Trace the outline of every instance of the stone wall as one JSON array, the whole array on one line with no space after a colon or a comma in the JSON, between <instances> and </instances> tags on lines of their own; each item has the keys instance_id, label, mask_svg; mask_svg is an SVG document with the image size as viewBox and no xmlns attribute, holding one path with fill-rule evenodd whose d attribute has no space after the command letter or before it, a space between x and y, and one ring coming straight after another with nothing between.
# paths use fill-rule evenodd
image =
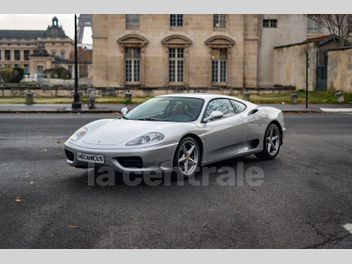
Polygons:
<instances>
[{"instance_id":1,"label":"stone wall","mask_svg":"<svg viewBox=\"0 0 352 264\"><path fill-rule=\"evenodd\" d=\"M176 93L185 93L206 92L218 94L237 95L241 93L243 89L237 88L187 88L182 89L164 88L149 87L142 89L133 89L129 90L133 95L138 97L153 96ZM19 87L13 86L11 87L0 87L0 97L23 97L28 90L32 91L35 97L73 97L73 87L42 88L38 87ZM123 97L127 90L124 88L100 88L96 89L96 96L118 96ZM274 88L259 88L247 89L252 94L281 93L293 92L293 88L282 87L278 88ZM88 88L79 88L84 97L88 95Z\"/></svg>"},{"instance_id":2,"label":"stone wall","mask_svg":"<svg viewBox=\"0 0 352 264\"><path fill-rule=\"evenodd\" d=\"M274 83L276 84L288 86L294 86L298 89L304 89L306 80L305 73L306 50L308 49L310 53L310 56L308 72L308 84L309 90L316 90L316 71L318 46L314 43L308 43L310 44L295 45L274 49ZM352 47L346 48L336 49L334 41L331 43L319 48L319 51L328 51L327 85L326 89L334 89L348 92L352 92Z\"/></svg>"},{"instance_id":3,"label":"stone wall","mask_svg":"<svg viewBox=\"0 0 352 264\"><path fill-rule=\"evenodd\" d=\"M273 80L274 84L279 85L290 86L294 86L298 89L305 89L306 83L306 50L308 49L311 53L308 71L308 90L314 90L315 86L315 74L316 56L314 56L316 49L313 42L308 44L294 45L292 46L274 49L274 55Z\"/></svg>"},{"instance_id":4,"label":"stone wall","mask_svg":"<svg viewBox=\"0 0 352 264\"><path fill-rule=\"evenodd\" d=\"M348 48L350 49L332 50L328 52L328 78L327 82L328 88L331 88L348 92L352 93L352 48Z\"/></svg>"}]
</instances>

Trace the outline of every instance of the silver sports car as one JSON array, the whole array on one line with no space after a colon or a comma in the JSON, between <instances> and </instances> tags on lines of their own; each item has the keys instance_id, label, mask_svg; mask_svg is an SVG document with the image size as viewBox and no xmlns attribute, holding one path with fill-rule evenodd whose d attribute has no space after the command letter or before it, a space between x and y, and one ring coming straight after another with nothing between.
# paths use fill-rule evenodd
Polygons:
<instances>
[{"instance_id":1,"label":"silver sports car","mask_svg":"<svg viewBox=\"0 0 352 264\"><path fill-rule=\"evenodd\" d=\"M74 167L87 167L89 163L99 166L106 166L113 167L116 171L139 172L156 171L160 172L175 171L187 177L193 176L200 167L217 161L250 154L254 154L260 159L274 159L278 154L284 137L285 127L282 112L276 108L259 106L237 98L223 95L207 94L173 94L158 96L149 100L128 112L126 107L121 110L123 115L119 118L97 120L86 125L75 132L64 144L67 162Z\"/></svg>"}]
</instances>

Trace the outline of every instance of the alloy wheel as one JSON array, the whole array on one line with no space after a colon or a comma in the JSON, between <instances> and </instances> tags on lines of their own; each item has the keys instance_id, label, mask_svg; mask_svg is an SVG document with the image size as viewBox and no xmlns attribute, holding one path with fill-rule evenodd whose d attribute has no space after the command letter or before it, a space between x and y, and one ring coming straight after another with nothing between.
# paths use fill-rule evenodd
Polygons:
<instances>
[{"instance_id":1,"label":"alloy wheel","mask_svg":"<svg viewBox=\"0 0 352 264\"><path fill-rule=\"evenodd\" d=\"M179 149L177 156L178 167L183 174L187 176L192 175L197 168L198 167L199 155L199 148L196 143L190 140L188 140L183 142Z\"/></svg>"},{"instance_id":2,"label":"alloy wheel","mask_svg":"<svg viewBox=\"0 0 352 264\"><path fill-rule=\"evenodd\" d=\"M277 126L271 126L267 132L266 142L267 146L267 151L270 155L274 156L279 150L281 137L280 139L280 132Z\"/></svg>"}]
</instances>

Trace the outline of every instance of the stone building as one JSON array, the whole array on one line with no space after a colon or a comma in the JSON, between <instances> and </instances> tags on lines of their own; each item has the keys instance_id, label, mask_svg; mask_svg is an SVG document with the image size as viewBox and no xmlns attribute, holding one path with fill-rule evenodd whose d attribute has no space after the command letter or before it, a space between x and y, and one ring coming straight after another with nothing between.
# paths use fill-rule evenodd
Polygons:
<instances>
[{"instance_id":1,"label":"stone building","mask_svg":"<svg viewBox=\"0 0 352 264\"><path fill-rule=\"evenodd\" d=\"M120 15L93 15L93 83L95 87L122 87L131 88L135 87L152 88L168 87L173 88L202 88L217 87L228 88L257 87L258 31L258 15L215 15L211 14L185 15L180 14L140 15Z\"/></svg>"},{"instance_id":2,"label":"stone building","mask_svg":"<svg viewBox=\"0 0 352 264\"><path fill-rule=\"evenodd\" d=\"M52 68L56 65L62 64L66 68L68 68L68 64L64 62L69 59L70 52L72 53L74 45L72 40L66 35L63 29L59 24L58 18L54 17L52 20L52 24L45 30L0 30L0 67L7 66L13 66L22 67L27 74L41 73L48 69Z\"/></svg>"},{"instance_id":3,"label":"stone building","mask_svg":"<svg viewBox=\"0 0 352 264\"><path fill-rule=\"evenodd\" d=\"M181 88L210 89L214 88L227 89L258 88L272 88L276 83L274 72L274 47L287 44L301 42L310 37L319 36L326 33L306 15L268 15L214 14L185 14L135 15L131 14L125 15L93 15L93 84L97 87L136 88Z\"/></svg>"},{"instance_id":4,"label":"stone building","mask_svg":"<svg viewBox=\"0 0 352 264\"><path fill-rule=\"evenodd\" d=\"M302 42L309 38L320 36L324 34L328 34L328 32L306 15L298 14L267 14L263 15L259 15L259 21L261 22L260 29L258 57L258 87L271 87L276 84L278 84L275 78L275 73L274 48L278 46Z\"/></svg>"}]
</instances>

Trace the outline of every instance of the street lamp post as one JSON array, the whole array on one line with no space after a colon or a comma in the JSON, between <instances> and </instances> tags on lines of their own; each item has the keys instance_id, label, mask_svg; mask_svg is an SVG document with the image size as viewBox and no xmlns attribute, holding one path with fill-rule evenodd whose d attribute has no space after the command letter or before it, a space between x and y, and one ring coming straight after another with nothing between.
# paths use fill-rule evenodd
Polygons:
<instances>
[{"instance_id":1,"label":"street lamp post","mask_svg":"<svg viewBox=\"0 0 352 264\"><path fill-rule=\"evenodd\" d=\"M77 37L77 17L75 13L74 20L74 93L72 107L72 111L75 112L79 112L81 109L80 96L78 90L78 56Z\"/></svg>"},{"instance_id":2,"label":"street lamp post","mask_svg":"<svg viewBox=\"0 0 352 264\"><path fill-rule=\"evenodd\" d=\"M305 101L306 105L306 109L308 109L308 74L309 64L310 54L309 50L306 50L306 73L305 71L306 75L306 86L305 84L306 88L305 86L306 90L306 97L305 99L306 103Z\"/></svg>"}]
</instances>

